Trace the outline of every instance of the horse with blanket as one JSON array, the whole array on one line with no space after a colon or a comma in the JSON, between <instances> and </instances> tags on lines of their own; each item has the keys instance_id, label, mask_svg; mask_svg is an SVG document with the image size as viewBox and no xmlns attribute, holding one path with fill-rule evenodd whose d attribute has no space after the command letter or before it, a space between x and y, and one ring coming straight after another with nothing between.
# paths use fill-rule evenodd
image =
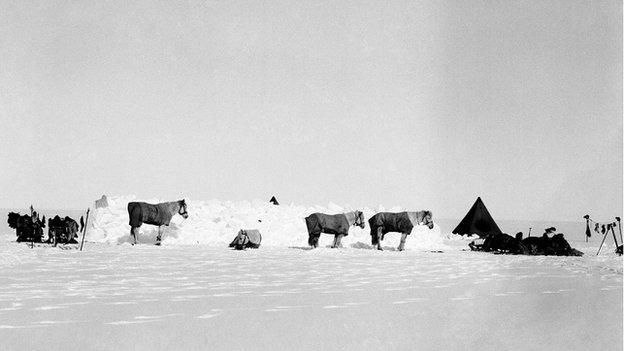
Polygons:
<instances>
[{"instance_id":1,"label":"horse with blanket","mask_svg":"<svg viewBox=\"0 0 624 351\"><path fill-rule=\"evenodd\" d=\"M429 229L433 229L434 224L432 219L432 215L431 211L423 210L425 211L392 213L393 212L381 212L376 214L369 219L370 231L372 245L377 247L378 250L382 250L381 243L385 236L389 232L398 232L402 234L400 244L397 249L400 251L404 250L404 246L407 235L411 234L413 227L417 225L426 225Z\"/></svg>"},{"instance_id":2,"label":"horse with blanket","mask_svg":"<svg viewBox=\"0 0 624 351\"><path fill-rule=\"evenodd\" d=\"M344 236L347 236L350 226L358 226L363 229L365 225L364 217L362 211L354 211L341 214L329 215L321 213L314 213L305 218L305 220L309 236L308 244L314 248L318 247L318 243L321 233L334 234L335 236L332 248L342 247L341 241Z\"/></svg>"},{"instance_id":3,"label":"horse with blanket","mask_svg":"<svg viewBox=\"0 0 624 351\"><path fill-rule=\"evenodd\" d=\"M131 227L131 235L133 239L133 245L137 243L139 227L144 223L158 226L158 234L156 240L156 245L161 245L162 227L169 225L172 218L176 213L180 215L184 218L188 218L187 207L184 199L182 200L155 204L151 204L143 202L129 202L127 207L129 215L129 224Z\"/></svg>"},{"instance_id":4,"label":"horse with blanket","mask_svg":"<svg viewBox=\"0 0 624 351\"><path fill-rule=\"evenodd\" d=\"M259 230L255 229L241 229L237 235L234 239L229 245L230 248L234 248L237 250L242 250L246 248L252 248L256 249L260 247L260 244L262 240L262 237Z\"/></svg>"}]
</instances>

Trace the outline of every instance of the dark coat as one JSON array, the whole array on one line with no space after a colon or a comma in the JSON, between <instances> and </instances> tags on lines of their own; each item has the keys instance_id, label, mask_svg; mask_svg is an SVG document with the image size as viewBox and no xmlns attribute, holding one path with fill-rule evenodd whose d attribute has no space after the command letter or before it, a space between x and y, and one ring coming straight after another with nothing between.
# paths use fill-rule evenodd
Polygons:
<instances>
[{"instance_id":1,"label":"dark coat","mask_svg":"<svg viewBox=\"0 0 624 351\"><path fill-rule=\"evenodd\" d=\"M350 226L348 222L347 217L343 214L330 215L319 213L315 213L305 218L305 220L309 235L313 235L317 236L323 233L348 236Z\"/></svg>"},{"instance_id":2,"label":"dark coat","mask_svg":"<svg viewBox=\"0 0 624 351\"><path fill-rule=\"evenodd\" d=\"M142 223L159 226L163 225L168 226L172 218L173 214L169 212L168 207L166 203L156 204L150 204L143 202L128 202L129 224L132 227L140 227Z\"/></svg>"},{"instance_id":3,"label":"dark coat","mask_svg":"<svg viewBox=\"0 0 624 351\"><path fill-rule=\"evenodd\" d=\"M368 220L371 232L372 245L376 245L379 239L383 240L386 233L391 232L397 232L409 235L414 227L409 217L407 212L394 213L388 212L379 212L373 216ZM381 238L378 238L378 231L381 227Z\"/></svg>"}]
</instances>

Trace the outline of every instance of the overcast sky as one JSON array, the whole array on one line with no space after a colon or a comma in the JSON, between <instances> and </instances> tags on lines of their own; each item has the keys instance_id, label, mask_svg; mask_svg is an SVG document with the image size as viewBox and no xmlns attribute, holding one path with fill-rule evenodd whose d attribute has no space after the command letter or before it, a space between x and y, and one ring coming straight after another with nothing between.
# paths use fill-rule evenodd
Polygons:
<instances>
[{"instance_id":1,"label":"overcast sky","mask_svg":"<svg viewBox=\"0 0 624 351\"><path fill-rule=\"evenodd\" d=\"M622 214L622 1L614 1L186 1L0 1L0 207L83 208L102 195L135 194L142 198L242 200L275 196L283 203L399 206L414 210L431 209L438 217L461 218L479 195L496 219L579 220L587 213L600 220Z\"/></svg>"}]
</instances>

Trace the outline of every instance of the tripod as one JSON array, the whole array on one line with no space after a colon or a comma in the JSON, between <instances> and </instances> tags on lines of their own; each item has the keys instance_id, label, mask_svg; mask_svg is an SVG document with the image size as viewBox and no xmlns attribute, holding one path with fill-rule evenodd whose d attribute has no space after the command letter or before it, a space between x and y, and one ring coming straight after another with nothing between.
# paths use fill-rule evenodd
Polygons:
<instances>
[{"instance_id":1,"label":"tripod","mask_svg":"<svg viewBox=\"0 0 624 351\"><path fill-rule=\"evenodd\" d=\"M606 230L604 234L603 238L597 253L596 255L598 255L608 235L609 231L612 233L614 241L616 248L618 247L618 243L616 235L614 230L615 224L616 223L608 223L610 224L606 224ZM620 217L616 217L618 224L620 235L620 241L622 241L622 237L621 226Z\"/></svg>"}]
</instances>

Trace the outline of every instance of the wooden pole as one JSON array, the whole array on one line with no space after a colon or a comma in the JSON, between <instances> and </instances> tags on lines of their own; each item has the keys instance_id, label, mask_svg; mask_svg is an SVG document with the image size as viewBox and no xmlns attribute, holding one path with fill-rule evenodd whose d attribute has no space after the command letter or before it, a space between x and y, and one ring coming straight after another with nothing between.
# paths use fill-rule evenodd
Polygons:
<instances>
[{"instance_id":1,"label":"wooden pole","mask_svg":"<svg viewBox=\"0 0 624 351\"><path fill-rule=\"evenodd\" d=\"M80 251L82 251L84 240L86 233L88 225L89 214L90 212L90 208L88 208L86 215L85 225L83 228L82 238L80 246Z\"/></svg>"},{"instance_id":2,"label":"wooden pole","mask_svg":"<svg viewBox=\"0 0 624 351\"><path fill-rule=\"evenodd\" d=\"M616 219L618 223L619 232L620 236L620 243L623 244L624 244L624 239L622 237L621 221L620 217L616 217Z\"/></svg>"},{"instance_id":3,"label":"wooden pole","mask_svg":"<svg viewBox=\"0 0 624 351\"><path fill-rule=\"evenodd\" d=\"M604 233L603 238L603 239L601 243L598 251L596 255L598 255L608 234L608 230Z\"/></svg>"},{"instance_id":4,"label":"wooden pole","mask_svg":"<svg viewBox=\"0 0 624 351\"><path fill-rule=\"evenodd\" d=\"M609 225L609 229L611 230L614 240L614 242L617 249L618 243L615 232L613 226L614 228L615 223L611 224L613 225Z\"/></svg>"}]
</instances>

